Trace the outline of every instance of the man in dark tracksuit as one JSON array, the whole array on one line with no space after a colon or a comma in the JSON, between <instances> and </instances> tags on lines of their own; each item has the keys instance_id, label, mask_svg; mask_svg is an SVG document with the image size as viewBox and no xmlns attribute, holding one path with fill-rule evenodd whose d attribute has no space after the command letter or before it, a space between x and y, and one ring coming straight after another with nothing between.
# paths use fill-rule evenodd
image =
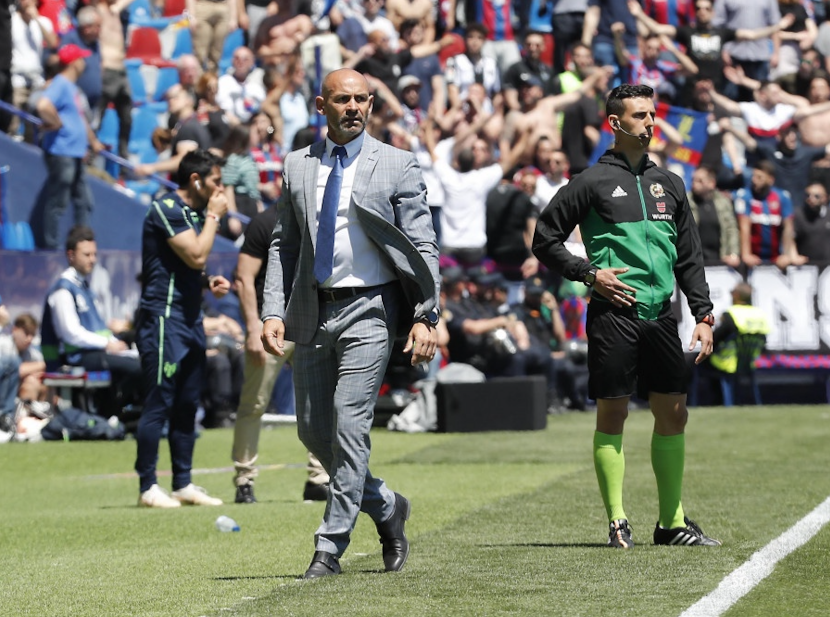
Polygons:
<instances>
[{"instance_id":1,"label":"man in dark tracksuit","mask_svg":"<svg viewBox=\"0 0 830 617\"><path fill-rule=\"evenodd\" d=\"M140 480L139 506L162 508L178 507L182 504L199 505L221 505L223 501L211 497L191 482L192 459L195 442L195 418L204 378L206 344L201 309L203 271L214 242L220 219L227 211L227 202L221 180L220 159L205 151L196 150L186 154L180 162L176 179L180 187L153 202L145 218L142 237L142 289L136 339L140 355L147 395L137 431L137 456L135 468ZM173 475L171 497L157 485L156 471L159 443L165 422L169 422L168 437ZM225 295L230 287L229 281L221 276L209 277L210 290L218 297Z\"/></svg>"},{"instance_id":2,"label":"man in dark tracksuit","mask_svg":"<svg viewBox=\"0 0 830 617\"><path fill-rule=\"evenodd\" d=\"M605 111L615 135L615 144L595 166L576 176L564 189L560 190L539 218L532 248L539 260L571 280L580 281L593 288L587 322L590 397L597 400L597 428L594 438L594 461L601 492L610 523L609 546L632 548L631 530L621 503L624 468L622 436L630 396L636 392L648 400L655 420L651 449L652 466L657 480L660 515L654 534L654 544L719 545L684 515L681 496L685 450L684 432L688 415L686 407L687 380L682 347L670 303L676 278L697 322L689 349L701 342L697 364L712 353L712 306L704 273L700 242L681 178L654 165L645 153L653 132L655 113L652 88L625 84L610 92ZM578 223L588 255L588 262L572 255L563 244Z\"/></svg>"}]
</instances>

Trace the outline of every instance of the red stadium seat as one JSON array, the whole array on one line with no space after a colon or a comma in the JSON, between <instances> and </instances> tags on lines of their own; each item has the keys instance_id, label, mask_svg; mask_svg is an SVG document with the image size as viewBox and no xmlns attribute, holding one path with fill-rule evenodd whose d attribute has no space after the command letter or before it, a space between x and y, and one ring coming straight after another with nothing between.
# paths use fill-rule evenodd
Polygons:
<instances>
[{"instance_id":1,"label":"red stadium seat","mask_svg":"<svg viewBox=\"0 0 830 617\"><path fill-rule=\"evenodd\" d=\"M555 42L553 35L549 33L543 34L544 44L544 48L541 57L541 61L549 66L553 65Z\"/></svg>"},{"instance_id":2,"label":"red stadium seat","mask_svg":"<svg viewBox=\"0 0 830 617\"><path fill-rule=\"evenodd\" d=\"M185 8L185 0L166 0L163 12L163 17L168 17L179 16L184 12Z\"/></svg>"},{"instance_id":3,"label":"red stadium seat","mask_svg":"<svg viewBox=\"0 0 830 617\"><path fill-rule=\"evenodd\" d=\"M172 62L162 57L161 44L158 31L150 27L139 27L132 31L129 38L129 43L126 52L126 57L141 60L143 64L148 64L160 67L167 66L175 66L175 62Z\"/></svg>"}]
</instances>

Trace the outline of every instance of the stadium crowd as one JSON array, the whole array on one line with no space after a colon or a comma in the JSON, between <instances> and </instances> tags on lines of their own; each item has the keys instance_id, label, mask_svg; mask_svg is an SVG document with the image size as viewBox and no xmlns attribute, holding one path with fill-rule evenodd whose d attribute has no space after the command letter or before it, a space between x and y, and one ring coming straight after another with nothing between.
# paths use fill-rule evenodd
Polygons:
<instances>
[{"instance_id":1,"label":"stadium crowd","mask_svg":"<svg viewBox=\"0 0 830 617\"><path fill-rule=\"evenodd\" d=\"M174 172L187 152L204 148L227 157L222 173L230 216L223 217L220 234L243 243L247 219L275 205L280 195L284 155L319 138L322 125L313 105L322 76L316 72L315 47L325 70L346 66L365 74L374 96L369 135L418 155L440 247L443 282L444 362L467 362L489 376L540 374L548 379L549 411L586 408L584 355L586 287L556 278L529 251L536 219L558 190L591 164L609 143L603 103L610 88L622 82L651 85L663 111L669 106L692 111L708 137L685 168L689 126L670 122L661 110L648 156L685 177L707 265L723 264L742 271L765 262L781 267L827 261L830 244L830 24L827 3L808 0L557 0L539 1L269 0L17 0L0 15L0 96L43 120L43 147L49 178L40 197L52 222L40 246L57 249L56 222L72 202L77 223L86 223L92 204L83 176L88 153L108 147L135 164L110 179L142 191L138 178ZM214 406L231 409L240 398L245 322L217 317L208 334L234 341L215 353L225 363L214 374L233 377ZM18 139L33 140L31 126L13 119L7 130ZM574 254L586 255L577 230L568 244ZM148 52L145 37L157 42Z\"/></svg>"}]
</instances>

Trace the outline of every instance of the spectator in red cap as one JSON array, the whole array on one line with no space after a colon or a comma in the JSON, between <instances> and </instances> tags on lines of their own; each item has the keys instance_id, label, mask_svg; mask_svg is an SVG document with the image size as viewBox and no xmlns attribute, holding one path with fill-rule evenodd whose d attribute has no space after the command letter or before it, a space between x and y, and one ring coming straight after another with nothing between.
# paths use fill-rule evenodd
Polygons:
<instances>
[{"instance_id":1,"label":"spectator in red cap","mask_svg":"<svg viewBox=\"0 0 830 617\"><path fill-rule=\"evenodd\" d=\"M84 159L90 146L96 153L104 148L90 129L85 117L81 102L83 98L76 84L79 77L84 70L86 59L91 53L71 43L60 48L57 53L61 70L50 83L37 103L36 109L43 123L44 135L42 145L48 176L41 190L34 212L42 212L42 234L38 234L38 246L42 248L59 249L59 224L70 200L74 203L75 225L88 225L93 205L92 197L84 177Z\"/></svg>"}]
</instances>

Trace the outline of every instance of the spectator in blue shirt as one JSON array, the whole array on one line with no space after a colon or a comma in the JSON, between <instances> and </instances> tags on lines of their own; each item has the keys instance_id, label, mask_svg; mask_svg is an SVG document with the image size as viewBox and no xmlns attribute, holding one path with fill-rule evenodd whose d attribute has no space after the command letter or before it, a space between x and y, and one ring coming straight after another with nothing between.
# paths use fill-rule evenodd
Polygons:
<instances>
[{"instance_id":1,"label":"spectator in blue shirt","mask_svg":"<svg viewBox=\"0 0 830 617\"><path fill-rule=\"evenodd\" d=\"M43 230L38 239L38 247L52 249L59 249L59 225L63 214L70 200L74 202L75 224L88 226L93 204L92 197L84 176L84 159L90 146L96 153L104 148L91 131L82 111L83 107L82 96L76 84L79 77L83 72L90 52L71 44L60 48L57 55L62 69L46 89L37 104L37 111L43 122L44 135L42 145L48 176L40 192L34 212L43 212Z\"/></svg>"}]
</instances>

